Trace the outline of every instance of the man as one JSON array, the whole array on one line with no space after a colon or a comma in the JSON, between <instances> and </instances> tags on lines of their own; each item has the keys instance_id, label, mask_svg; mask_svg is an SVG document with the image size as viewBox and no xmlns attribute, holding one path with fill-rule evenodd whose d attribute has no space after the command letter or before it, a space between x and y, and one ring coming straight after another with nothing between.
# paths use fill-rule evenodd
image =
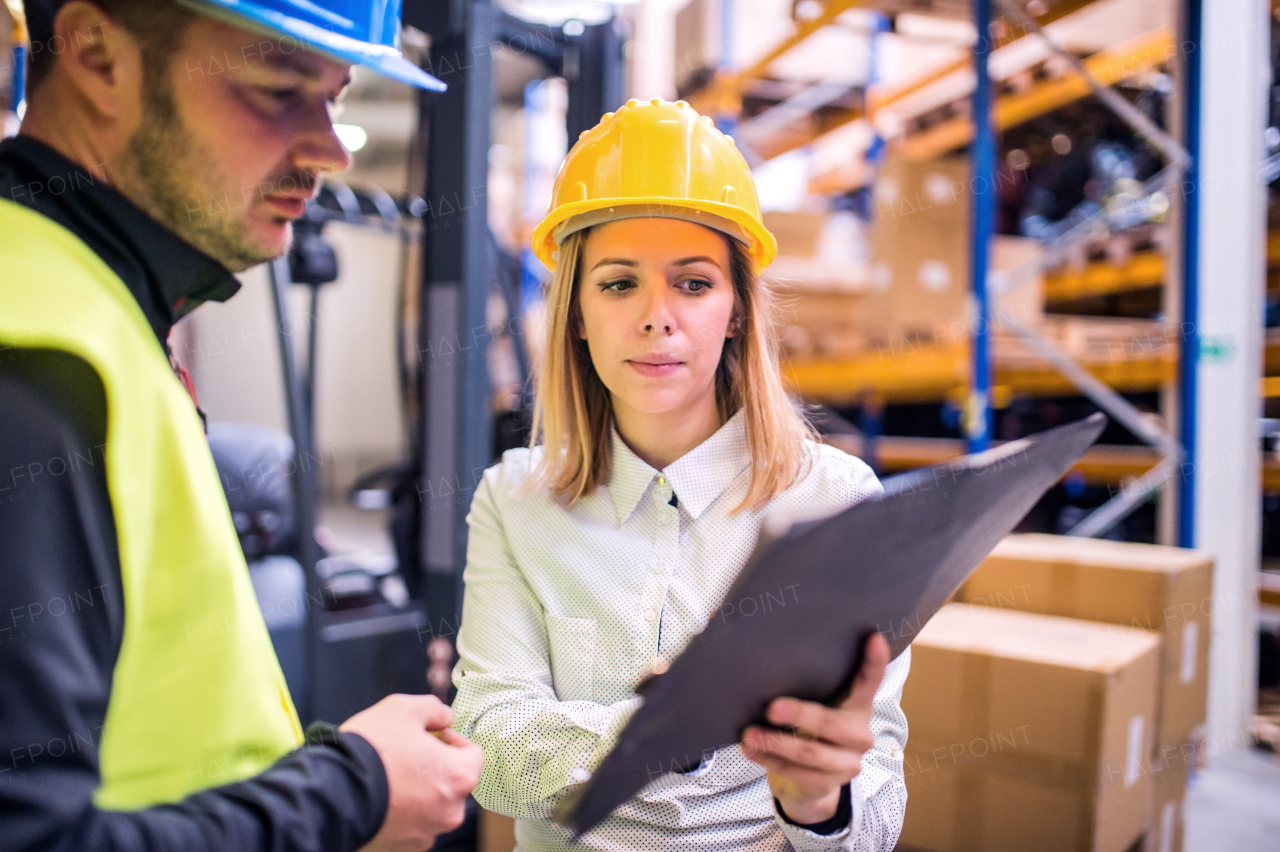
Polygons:
<instances>
[{"instance_id":1,"label":"man","mask_svg":"<svg viewBox=\"0 0 1280 852\"><path fill-rule=\"evenodd\" d=\"M32 45L28 105L20 136L0 143L0 850L354 850L421 850L458 823L483 761L479 749L449 729L453 713L431 696L392 696L335 728L308 731L306 745L262 623L193 402L170 366L167 338L174 322L204 301L228 299L239 287L231 273L281 255L321 173L345 168L350 160L334 135L328 111L347 83L352 60L422 87L440 86L393 49L400 3L213 0L27 0Z\"/></svg>"}]
</instances>

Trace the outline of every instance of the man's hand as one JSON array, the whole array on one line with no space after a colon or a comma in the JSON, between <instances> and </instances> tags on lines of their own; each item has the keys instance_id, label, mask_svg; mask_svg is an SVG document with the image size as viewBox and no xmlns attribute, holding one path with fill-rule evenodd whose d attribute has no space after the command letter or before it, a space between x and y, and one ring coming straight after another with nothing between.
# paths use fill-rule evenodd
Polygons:
<instances>
[{"instance_id":1,"label":"man's hand","mask_svg":"<svg viewBox=\"0 0 1280 852\"><path fill-rule=\"evenodd\" d=\"M453 711L433 696L391 695L348 719L338 730L359 734L372 745L383 762L390 794L387 815L376 837L364 848L368 852L419 852L431 846L436 835L456 828L464 821L465 801L479 779L484 760L481 748L447 727L454 721Z\"/></svg>"},{"instance_id":2,"label":"man's hand","mask_svg":"<svg viewBox=\"0 0 1280 852\"><path fill-rule=\"evenodd\" d=\"M780 728L794 728L794 733L751 726L744 730L742 748L745 755L768 770L768 783L786 815L795 823L808 824L821 822L834 816L838 808L841 788L860 773L862 756L874 746L870 724L873 700L889 661L889 645L878 632L866 640L863 663L846 699L835 709L789 697L775 698L766 711L766 720Z\"/></svg>"}]
</instances>

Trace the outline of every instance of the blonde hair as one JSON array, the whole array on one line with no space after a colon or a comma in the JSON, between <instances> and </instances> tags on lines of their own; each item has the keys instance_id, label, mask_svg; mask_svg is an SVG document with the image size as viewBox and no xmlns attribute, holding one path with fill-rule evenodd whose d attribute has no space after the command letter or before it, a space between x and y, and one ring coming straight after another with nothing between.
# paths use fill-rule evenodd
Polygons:
<instances>
[{"instance_id":1,"label":"blonde hair","mask_svg":"<svg viewBox=\"0 0 1280 852\"><path fill-rule=\"evenodd\" d=\"M580 266L587 230L570 234L559 247L557 268L548 287L545 355L535 399L530 447L541 441L545 449L534 480L547 486L558 500L568 505L610 480L613 415L610 394L596 372L586 343L576 332L582 319L579 298ZM715 377L716 400L722 424L743 409L746 440L751 459L751 476L746 497L732 512L760 508L804 476L808 460L803 441L816 436L813 429L787 396L781 378L772 326L774 296L740 242L728 237L731 275L735 296L733 317L738 333L727 339Z\"/></svg>"}]
</instances>

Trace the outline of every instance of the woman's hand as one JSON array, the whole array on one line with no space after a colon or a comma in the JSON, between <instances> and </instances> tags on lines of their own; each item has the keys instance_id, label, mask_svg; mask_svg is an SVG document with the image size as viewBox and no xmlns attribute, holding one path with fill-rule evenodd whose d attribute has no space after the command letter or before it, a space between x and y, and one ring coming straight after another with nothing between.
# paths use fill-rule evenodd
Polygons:
<instances>
[{"instance_id":1,"label":"woman's hand","mask_svg":"<svg viewBox=\"0 0 1280 852\"><path fill-rule=\"evenodd\" d=\"M772 725L795 730L791 732L750 726L744 730L742 748L745 755L768 770L768 783L786 815L794 822L804 824L821 822L834 816L838 808L841 788L860 773L862 756L875 745L870 724L873 700L889 661L889 645L878 632L866 639L863 662L846 699L836 708L783 696L771 702L765 716Z\"/></svg>"}]
</instances>

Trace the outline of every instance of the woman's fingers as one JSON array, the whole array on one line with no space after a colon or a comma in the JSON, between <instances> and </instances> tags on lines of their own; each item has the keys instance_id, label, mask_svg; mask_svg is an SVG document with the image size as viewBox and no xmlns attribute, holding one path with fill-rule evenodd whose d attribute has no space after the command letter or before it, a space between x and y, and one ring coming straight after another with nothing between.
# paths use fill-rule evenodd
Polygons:
<instances>
[{"instance_id":1,"label":"woman's fingers","mask_svg":"<svg viewBox=\"0 0 1280 852\"><path fill-rule=\"evenodd\" d=\"M861 754L865 749L855 750L846 746L828 743L781 731L768 730L753 726L744 731L743 744L744 755L754 760L758 756L778 758L798 767L830 777L835 776L845 779L852 777L860 770Z\"/></svg>"},{"instance_id":2,"label":"woman's fingers","mask_svg":"<svg viewBox=\"0 0 1280 852\"><path fill-rule=\"evenodd\" d=\"M875 633L865 641L863 662L846 698L835 708L790 697L777 698L767 707L766 716L769 722L780 727L794 728L802 735L865 751L871 747L870 734L867 723L871 715L874 697L882 681L889 659L889 647L882 635Z\"/></svg>"},{"instance_id":3,"label":"woman's fingers","mask_svg":"<svg viewBox=\"0 0 1280 852\"><path fill-rule=\"evenodd\" d=\"M868 724L869 712L859 713L856 709L844 706L832 708L819 704L787 697L778 699L771 703L766 713L768 721L780 727L792 728L802 737L826 742L843 748L856 750L860 753L870 749L874 744Z\"/></svg>"},{"instance_id":4,"label":"woman's fingers","mask_svg":"<svg viewBox=\"0 0 1280 852\"><path fill-rule=\"evenodd\" d=\"M863 661L849 694L840 706L844 708L870 711L875 694L881 683L890 658L890 651L888 643L880 633L873 633L865 642L863 648Z\"/></svg>"},{"instance_id":5,"label":"woman's fingers","mask_svg":"<svg viewBox=\"0 0 1280 852\"><path fill-rule=\"evenodd\" d=\"M851 771L838 776L795 763L782 757L765 753L759 753L749 759L763 767L775 776L786 781L797 790L810 796L817 795L841 786L857 776L860 771L860 764Z\"/></svg>"}]
</instances>

